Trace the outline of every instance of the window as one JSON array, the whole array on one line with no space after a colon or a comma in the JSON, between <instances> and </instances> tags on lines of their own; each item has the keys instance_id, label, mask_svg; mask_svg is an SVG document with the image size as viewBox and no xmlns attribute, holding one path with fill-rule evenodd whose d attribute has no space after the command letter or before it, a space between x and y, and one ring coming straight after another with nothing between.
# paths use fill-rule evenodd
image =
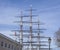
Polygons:
<instances>
[{"instance_id":1,"label":"window","mask_svg":"<svg viewBox=\"0 0 60 50\"><path fill-rule=\"evenodd\" d=\"M1 42L1 46L3 46L3 42Z\"/></svg>"},{"instance_id":2,"label":"window","mask_svg":"<svg viewBox=\"0 0 60 50\"><path fill-rule=\"evenodd\" d=\"M7 47L7 43L5 43L5 47Z\"/></svg>"},{"instance_id":3,"label":"window","mask_svg":"<svg viewBox=\"0 0 60 50\"><path fill-rule=\"evenodd\" d=\"M8 48L10 48L10 44L9 43Z\"/></svg>"},{"instance_id":4,"label":"window","mask_svg":"<svg viewBox=\"0 0 60 50\"><path fill-rule=\"evenodd\" d=\"M13 46L12 44L11 49L13 50Z\"/></svg>"}]
</instances>

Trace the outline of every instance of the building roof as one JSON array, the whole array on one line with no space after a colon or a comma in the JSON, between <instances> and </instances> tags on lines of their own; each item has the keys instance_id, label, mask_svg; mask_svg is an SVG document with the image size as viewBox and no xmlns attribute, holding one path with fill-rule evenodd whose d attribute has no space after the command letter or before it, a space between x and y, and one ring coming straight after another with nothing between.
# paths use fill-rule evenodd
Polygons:
<instances>
[{"instance_id":1,"label":"building roof","mask_svg":"<svg viewBox=\"0 0 60 50\"><path fill-rule=\"evenodd\" d=\"M1 33L0 32L0 36L14 43L19 44L18 42L6 36Z\"/></svg>"}]
</instances>

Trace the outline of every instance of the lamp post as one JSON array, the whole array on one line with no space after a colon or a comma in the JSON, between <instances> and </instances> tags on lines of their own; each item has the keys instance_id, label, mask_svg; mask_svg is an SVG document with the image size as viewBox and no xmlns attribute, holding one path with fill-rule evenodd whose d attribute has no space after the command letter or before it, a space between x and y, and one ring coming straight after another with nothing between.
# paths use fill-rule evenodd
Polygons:
<instances>
[{"instance_id":1,"label":"lamp post","mask_svg":"<svg viewBox=\"0 0 60 50\"><path fill-rule=\"evenodd\" d=\"M49 44L49 50L50 50L51 39L50 36L48 40Z\"/></svg>"}]
</instances>

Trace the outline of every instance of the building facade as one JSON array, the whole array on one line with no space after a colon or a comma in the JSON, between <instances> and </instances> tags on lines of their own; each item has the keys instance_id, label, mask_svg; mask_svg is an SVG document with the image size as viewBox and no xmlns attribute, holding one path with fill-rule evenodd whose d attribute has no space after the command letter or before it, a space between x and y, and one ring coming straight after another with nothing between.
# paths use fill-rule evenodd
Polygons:
<instances>
[{"instance_id":1,"label":"building facade","mask_svg":"<svg viewBox=\"0 0 60 50\"><path fill-rule=\"evenodd\" d=\"M6 36L0 33L0 50L21 50L23 48L21 47L22 45L16 41L12 40L14 39L9 38Z\"/></svg>"}]
</instances>

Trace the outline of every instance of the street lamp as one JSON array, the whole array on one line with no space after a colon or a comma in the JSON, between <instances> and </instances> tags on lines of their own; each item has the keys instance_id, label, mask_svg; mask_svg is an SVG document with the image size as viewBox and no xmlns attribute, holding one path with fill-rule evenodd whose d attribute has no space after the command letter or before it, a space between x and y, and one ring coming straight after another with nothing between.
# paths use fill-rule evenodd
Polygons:
<instances>
[{"instance_id":1,"label":"street lamp","mask_svg":"<svg viewBox=\"0 0 60 50\"><path fill-rule=\"evenodd\" d=\"M50 50L51 39L50 36L48 40L49 44L49 50Z\"/></svg>"}]
</instances>

